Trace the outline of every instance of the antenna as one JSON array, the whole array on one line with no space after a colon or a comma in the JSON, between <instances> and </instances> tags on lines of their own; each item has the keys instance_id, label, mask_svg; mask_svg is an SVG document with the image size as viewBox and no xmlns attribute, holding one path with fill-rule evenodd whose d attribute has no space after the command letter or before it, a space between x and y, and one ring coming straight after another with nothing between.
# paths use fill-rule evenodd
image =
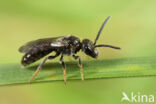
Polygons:
<instances>
[{"instance_id":1,"label":"antenna","mask_svg":"<svg viewBox=\"0 0 156 104\"><path fill-rule=\"evenodd\" d=\"M107 47L115 49L122 49L119 47L113 46L111 45L101 44L99 45L95 45L95 47Z\"/></svg>"},{"instance_id":2,"label":"antenna","mask_svg":"<svg viewBox=\"0 0 156 104\"><path fill-rule=\"evenodd\" d=\"M110 16L108 16L105 20L100 29L98 32L97 36L94 42L94 45L96 45L96 43L103 29L105 25L108 21L110 18Z\"/></svg>"}]
</instances>

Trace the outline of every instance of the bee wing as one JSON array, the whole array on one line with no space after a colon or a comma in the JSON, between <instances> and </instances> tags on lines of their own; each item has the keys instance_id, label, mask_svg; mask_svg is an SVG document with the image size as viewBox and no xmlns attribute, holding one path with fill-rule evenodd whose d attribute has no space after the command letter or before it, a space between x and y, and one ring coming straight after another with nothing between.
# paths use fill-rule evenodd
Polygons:
<instances>
[{"instance_id":1,"label":"bee wing","mask_svg":"<svg viewBox=\"0 0 156 104\"><path fill-rule=\"evenodd\" d=\"M42 47L50 47L48 46L53 47L64 47L66 44L61 41L62 39L62 37L59 37L55 38L50 38L40 39L32 41L29 42L19 48L19 52L23 53L27 53L27 52L39 49Z\"/></svg>"},{"instance_id":2,"label":"bee wing","mask_svg":"<svg viewBox=\"0 0 156 104\"><path fill-rule=\"evenodd\" d=\"M31 42L26 43L26 44L20 47L19 49L19 52L21 52L21 53L26 53L32 49L33 46L30 44ZM32 41L33 42L33 41Z\"/></svg>"}]
</instances>

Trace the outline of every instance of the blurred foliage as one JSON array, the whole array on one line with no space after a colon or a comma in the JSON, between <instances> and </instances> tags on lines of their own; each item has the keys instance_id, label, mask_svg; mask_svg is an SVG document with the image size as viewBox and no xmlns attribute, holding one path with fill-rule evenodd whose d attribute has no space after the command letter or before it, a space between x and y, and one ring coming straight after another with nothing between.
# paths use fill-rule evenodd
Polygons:
<instances>
[{"instance_id":1,"label":"blurred foliage","mask_svg":"<svg viewBox=\"0 0 156 104\"><path fill-rule=\"evenodd\" d=\"M131 0L127 1L123 0L92 0L94 1L86 0L30 0L0 0L0 62L1 66L5 65L14 64L20 63L21 56L23 55L17 52L18 48L26 42L40 38L60 36L65 35L69 35L71 34L80 37L80 39L87 38L94 40L98 30L104 20L107 16L111 16L111 19L106 26L105 30L102 33L98 43L102 43L109 44L121 47L123 49L120 51L116 51L111 49L105 48L99 48L99 60L108 59L131 57L149 57L155 56L156 50L154 47L156 44L155 37L156 39L156 29L155 31L156 23L156 13L155 15L156 5L155 7L156 1L154 0L147 1L137 0ZM105 103L112 104L121 104L122 91L129 93L133 91L136 92L141 92L145 94L155 94L155 77L151 77L145 78L141 78L111 79L91 80L87 80L82 83L81 81L69 81L68 86L65 87L62 82L49 83L32 85L16 86L0 87L0 103L5 104L30 103L35 103L39 104L46 103L58 103L62 104L71 103L82 103L86 104L97 103L101 104ZM79 55L83 57L83 60L88 60L88 58L80 52ZM58 59L55 59L54 62L58 62ZM36 63L37 65L40 61ZM10 70L14 70L13 68Z\"/></svg>"}]
</instances>

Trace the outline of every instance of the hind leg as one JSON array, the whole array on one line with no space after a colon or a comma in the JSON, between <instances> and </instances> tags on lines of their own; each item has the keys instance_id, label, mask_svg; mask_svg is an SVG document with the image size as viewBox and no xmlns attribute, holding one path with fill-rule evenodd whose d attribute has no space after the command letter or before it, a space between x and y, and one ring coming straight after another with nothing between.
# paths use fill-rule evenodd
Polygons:
<instances>
[{"instance_id":1,"label":"hind leg","mask_svg":"<svg viewBox=\"0 0 156 104\"><path fill-rule=\"evenodd\" d=\"M32 81L37 75L45 62L49 59L53 59L59 55L59 54L54 55L56 56L47 56L41 63L36 70L29 82L30 83L32 83Z\"/></svg>"}]
</instances>

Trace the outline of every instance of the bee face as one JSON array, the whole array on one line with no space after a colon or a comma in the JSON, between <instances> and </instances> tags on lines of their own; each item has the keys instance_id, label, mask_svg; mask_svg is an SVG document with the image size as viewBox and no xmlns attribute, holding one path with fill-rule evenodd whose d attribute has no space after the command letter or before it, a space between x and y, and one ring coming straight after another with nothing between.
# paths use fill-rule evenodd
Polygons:
<instances>
[{"instance_id":1,"label":"bee face","mask_svg":"<svg viewBox=\"0 0 156 104\"><path fill-rule=\"evenodd\" d=\"M94 44L92 43L93 42L87 39L84 39L82 42L82 51L87 55L91 56L92 58L96 58L98 55L98 50L96 49L95 48Z\"/></svg>"}]
</instances>

